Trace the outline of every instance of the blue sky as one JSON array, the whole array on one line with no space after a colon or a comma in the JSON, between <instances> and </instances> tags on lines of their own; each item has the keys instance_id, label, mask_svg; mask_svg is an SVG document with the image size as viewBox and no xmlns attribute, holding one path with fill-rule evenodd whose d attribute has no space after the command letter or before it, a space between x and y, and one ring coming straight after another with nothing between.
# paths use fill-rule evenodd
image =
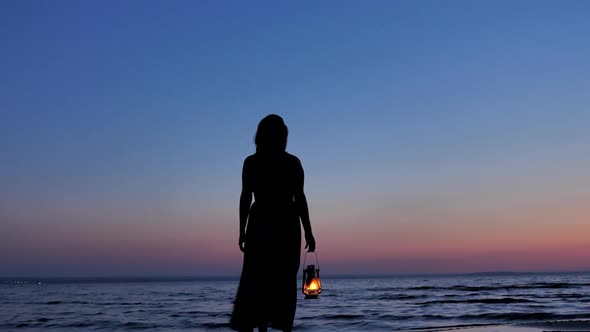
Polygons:
<instances>
[{"instance_id":1,"label":"blue sky","mask_svg":"<svg viewBox=\"0 0 590 332\"><path fill-rule=\"evenodd\" d=\"M237 229L237 198L239 194L241 161L254 150L253 138L258 121L270 112L282 115L290 129L288 150L300 157L306 170L306 187L319 232L319 251L324 237L328 254L340 251L335 239L330 230L362 222L376 232L397 229L398 219L429 211L451 221L454 211L504 211L509 206L530 206L533 202L576 202L587 193L590 83L589 4L583 1L371 1L280 2L198 1L55 2L5 1L0 6L0 113L0 182L0 216L5 233L23 241L0 245L0 251L33 253L45 247L17 244L32 241L27 229L62 224L93 227L101 223L136 231L158 225L177 224L180 229L219 238L232 247ZM7 256L9 273L44 273L33 268L35 259L19 261ZM74 255L74 244L63 244L64 252L43 258L47 261ZM212 266L210 258L192 257L197 266ZM432 225L436 218L421 216L416 224ZM213 257L238 257L213 249ZM178 272L196 273L181 266L191 260L178 262ZM572 234L582 230L577 223L566 230ZM83 268L64 265L75 274ZM398 249L381 253L389 258ZM73 238L93 237L76 233Z\"/></svg>"}]
</instances>

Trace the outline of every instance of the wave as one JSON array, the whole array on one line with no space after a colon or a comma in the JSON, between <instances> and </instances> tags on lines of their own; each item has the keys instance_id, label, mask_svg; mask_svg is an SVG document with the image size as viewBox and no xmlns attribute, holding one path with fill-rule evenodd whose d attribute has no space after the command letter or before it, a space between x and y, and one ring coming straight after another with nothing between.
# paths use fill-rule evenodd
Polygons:
<instances>
[{"instance_id":1,"label":"wave","mask_svg":"<svg viewBox=\"0 0 590 332\"><path fill-rule=\"evenodd\" d=\"M318 319L337 320L347 320L360 319L365 318L365 315L355 314L323 314L325 315L313 316L307 316L301 317L302 320L311 319L320 320Z\"/></svg>"},{"instance_id":2,"label":"wave","mask_svg":"<svg viewBox=\"0 0 590 332\"><path fill-rule=\"evenodd\" d=\"M562 298L583 298L587 296L588 295L583 294L573 293L563 293L559 294L556 294L546 295L542 297Z\"/></svg>"},{"instance_id":3,"label":"wave","mask_svg":"<svg viewBox=\"0 0 590 332\"><path fill-rule=\"evenodd\" d=\"M433 315L425 315L421 317L424 319L458 320L475 320L480 321L484 320L497 322L498 321L510 322L525 321L537 321L560 320L565 320L586 319L590 318L590 313L578 314L558 314L543 312L532 312L528 313L518 312L510 312L506 313L495 313L471 314L455 316Z\"/></svg>"},{"instance_id":4,"label":"wave","mask_svg":"<svg viewBox=\"0 0 590 332\"><path fill-rule=\"evenodd\" d=\"M204 327L207 329L226 329L230 327L229 321L228 323L220 323L208 322L200 325Z\"/></svg>"},{"instance_id":5,"label":"wave","mask_svg":"<svg viewBox=\"0 0 590 332\"><path fill-rule=\"evenodd\" d=\"M147 323L141 322L130 321L120 325L126 329L152 329L156 327L156 325Z\"/></svg>"},{"instance_id":6,"label":"wave","mask_svg":"<svg viewBox=\"0 0 590 332\"><path fill-rule=\"evenodd\" d=\"M502 304L525 303L532 303L536 301L526 299L516 298L477 298L475 299L453 300L439 300L416 303L419 305L443 304L446 303L472 303L493 304Z\"/></svg>"},{"instance_id":7,"label":"wave","mask_svg":"<svg viewBox=\"0 0 590 332\"><path fill-rule=\"evenodd\" d=\"M168 297L183 296L193 296L196 294L185 292L178 292L174 293L171 293L167 295Z\"/></svg>"},{"instance_id":8,"label":"wave","mask_svg":"<svg viewBox=\"0 0 590 332\"><path fill-rule=\"evenodd\" d=\"M370 300L411 300L423 298L427 298L429 296L425 295L418 295L398 294L380 294L367 298Z\"/></svg>"},{"instance_id":9,"label":"wave","mask_svg":"<svg viewBox=\"0 0 590 332\"><path fill-rule=\"evenodd\" d=\"M80 301L76 301L78 300L73 301L51 300L49 301L39 303L40 304L52 305L65 304L82 304L86 305L109 306L129 306L142 305L145 303L143 302L100 302ZM33 303L33 304L37 304L37 303Z\"/></svg>"},{"instance_id":10,"label":"wave","mask_svg":"<svg viewBox=\"0 0 590 332\"><path fill-rule=\"evenodd\" d=\"M590 286L590 283L533 283L531 284L519 284L509 285L487 286L472 286L456 285L448 287L426 286L422 286L410 287L406 289L413 290L444 290L467 291L475 292L484 291L504 290L509 289L555 289L576 288Z\"/></svg>"},{"instance_id":11,"label":"wave","mask_svg":"<svg viewBox=\"0 0 590 332\"><path fill-rule=\"evenodd\" d=\"M590 319L590 313L578 314L558 314L543 312L532 312L528 313L518 312L508 312L506 313L494 313L470 314L455 316L451 316L432 314L419 316L407 315L395 315L389 314L379 315L377 320L382 321L394 321L413 320L417 319L422 320L445 320L458 321L456 320L487 322L491 323L506 322L548 321L565 320ZM319 320L323 319L332 320L361 320L372 321L374 317L370 319L364 315L356 315L336 314L334 315L323 315L312 317L302 317L301 320L312 319Z\"/></svg>"}]
</instances>

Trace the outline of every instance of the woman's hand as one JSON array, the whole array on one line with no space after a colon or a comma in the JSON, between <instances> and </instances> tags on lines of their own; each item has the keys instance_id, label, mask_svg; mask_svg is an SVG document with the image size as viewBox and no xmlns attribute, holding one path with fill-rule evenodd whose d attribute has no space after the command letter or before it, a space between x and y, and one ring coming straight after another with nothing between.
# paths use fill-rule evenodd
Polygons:
<instances>
[{"instance_id":1,"label":"woman's hand","mask_svg":"<svg viewBox=\"0 0 590 332\"><path fill-rule=\"evenodd\" d=\"M306 233L305 236L306 244L305 248L306 250L309 246L308 252L314 252L316 247L316 243L313 234L309 233L310 234Z\"/></svg>"},{"instance_id":2,"label":"woman's hand","mask_svg":"<svg viewBox=\"0 0 590 332\"><path fill-rule=\"evenodd\" d=\"M241 251L244 252L245 252L245 249L246 235L241 233L239 237L238 245Z\"/></svg>"}]
</instances>

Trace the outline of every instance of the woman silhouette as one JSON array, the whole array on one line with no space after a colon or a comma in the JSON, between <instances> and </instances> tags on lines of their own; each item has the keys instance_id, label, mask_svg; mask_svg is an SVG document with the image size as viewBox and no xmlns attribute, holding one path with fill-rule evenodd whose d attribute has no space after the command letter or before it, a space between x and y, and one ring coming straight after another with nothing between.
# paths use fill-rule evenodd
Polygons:
<instances>
[{"instance_id":1,"label":"woman silhouette","mask_svg":"<svg viewBox=\"0 0 590 332\"><path fill-rule=\"evenodd\" d=\"M305 232L306 248L311 252L315 251L315 240L312 233L306 198L304 192L304 171L298 158L286 152L288 129L279 115L270 114L260 121L255 138L256 153L246 158L244 162L242 176L242 190L240 200L240 225L239 248L244 254L243 267L238 290L230 323L232 329L242 332L252 332L256 326L259 331L267 331L267 326L284 331L292 331L297 299L297 273L300 261L301 234L300 219ZM253 193L255 201L251 206Z\"/></svg>"}]
</instances>

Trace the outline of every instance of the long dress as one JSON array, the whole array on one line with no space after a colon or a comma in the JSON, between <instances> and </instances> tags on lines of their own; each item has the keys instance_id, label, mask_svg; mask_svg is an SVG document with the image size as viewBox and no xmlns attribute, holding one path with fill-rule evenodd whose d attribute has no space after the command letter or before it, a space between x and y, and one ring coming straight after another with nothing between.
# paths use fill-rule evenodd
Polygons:
<instances>
[{"instance_id":1,"label":"long dress","mask_svg":"<svg viewBox=\"0 0 590 332\"><path fill-rule=\"evenodd\" d=\"M303 181L303 170L297 157L284 152L266 155L259 152L247 158L244 163L243 177L246 184L253 189L255 201L251 206L247 223L245 251L240 281L229 326L236 331L251 331L260 324L266 324L275 329L290 331L293 325L297 299L297 274L300 262L301 232L299 218L294 202L294 194L299 183Z\"/></svg>"}]
</instances>

